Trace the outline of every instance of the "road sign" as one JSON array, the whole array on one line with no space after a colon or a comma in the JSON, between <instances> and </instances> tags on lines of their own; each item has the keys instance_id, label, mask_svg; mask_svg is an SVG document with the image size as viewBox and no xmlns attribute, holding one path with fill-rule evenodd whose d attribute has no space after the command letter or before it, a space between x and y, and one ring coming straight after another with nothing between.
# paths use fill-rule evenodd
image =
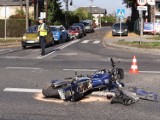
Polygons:
<instances>
[{"instance_id":1,"label":"road sign","mask_svg":"<svg viewBox=\"0 0 160 120\"><path fill-rule=\"evenodd\" d=\"M117 9L117 11L116 16L122 18L125 16L125 9Z\"/></svg>"},{"instance_id":2,"label":"road sign","mask_svg":"<svg viewBox=\"0 0 160 120\"><path fill-rule=\"evenodd\" d=\"M146 6L137 6L137 10L146 11L147 11L148 7Z\"/></svg>"},{"instance_id":3,"label":"road sign","mask_svg":"<svg viewBox=\"0 0 160 120\"><path fill-rule=\"evenodd\" d=\"M155 0L147 0L147 3L150 5L155 5Z\"/></svg>"},{"instance_id":4,"label":"road sign","mask_svg":"<svg viewBox=\"0 0 160 120\"><path fill-rule=\"evenodd\" d=\"M145 6L143 5L147 4L147 0L137 0L137 4L141 6Z\"/></svg>"}]
</instances>

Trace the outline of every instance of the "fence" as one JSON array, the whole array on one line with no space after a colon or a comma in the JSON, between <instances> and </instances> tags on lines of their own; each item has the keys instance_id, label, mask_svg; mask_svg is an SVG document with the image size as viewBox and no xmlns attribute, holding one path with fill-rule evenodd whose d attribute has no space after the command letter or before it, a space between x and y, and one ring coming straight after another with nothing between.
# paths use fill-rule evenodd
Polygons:
<instances>
[{"instance_id":1,"label":"fence","mask_svg":"<svg viewBox=\"0 0 160 120\"><path fill-rule=\"evenodd\" d=\"M6 36L9 37L22 37L26 29L26 20L24 19L7 19L6 22ZM1 30L0 34L0 38L4 38L5 36L5 20L4 19L0 19L0 32Z\"/></svg>"}]
</instances>

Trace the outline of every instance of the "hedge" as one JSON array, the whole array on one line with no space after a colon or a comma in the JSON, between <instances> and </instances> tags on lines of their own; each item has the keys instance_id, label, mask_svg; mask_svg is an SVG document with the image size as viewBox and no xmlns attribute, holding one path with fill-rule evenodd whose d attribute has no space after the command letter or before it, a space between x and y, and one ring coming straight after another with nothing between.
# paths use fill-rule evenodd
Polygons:
<instances>
[{"instance_id":1,"label":"hedge","mask_svg":"<svg viewBox=\"0 0 160 120\"><path fill-rule=\"evenodd\" d=\"M24 19L7 19L6 22L6 33L7 37L22 37L24 33L26 30L26 20ZM3 38L5 35L5 21L6 20L2 19L0 21L0 32L1 30L0 34L0 38Z\"/></svg>"}]
</instances>

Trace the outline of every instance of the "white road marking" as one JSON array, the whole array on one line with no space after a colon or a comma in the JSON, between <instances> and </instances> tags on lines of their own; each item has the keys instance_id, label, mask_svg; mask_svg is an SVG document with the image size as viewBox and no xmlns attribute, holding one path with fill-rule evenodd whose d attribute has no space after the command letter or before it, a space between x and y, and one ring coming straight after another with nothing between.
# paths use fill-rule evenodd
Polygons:
<instances>
[{"instance_id":1,"label":"white road marking","mask_svg":"<svg viewBox=\"0 0 160 120\"><path fill-rule=\"evenodd\" d=\"M57 55L71 56L75 56L79 54L77 53L61 53Z\"/></svg>"},{"instance_id":2,"label":"white road marking","mask_svg":"<svg viewBox=\"0 0 160 120\"><path fill-rule=\"evenodd\" d=\"M73 44L79 41L81 39L77 39L77 40L72 41L57 48L58 49L63 49L68 46ZM41 59L46 57L56 52L57 51L54 51L50 53L43 56L39 55L41 56L39 56L35 58Z\"/></svg>"},{"instance_id":3,"label":"white road marking","mask_svg":"<svg viewBox=\"0 0 160 120\"><path fill-rule=\"evenodd\" d=\"M26 59L26 57L14 56L6 56L3 58L12 59Z\"/></svg>"},{"instance_id":4,"label":"white road marking","mask_svg":"<svg viewBox=\"0 0 160 120\"><path fill-rule=\"evenodd\" d=\"M4 69L18 69L23 70L21 69L30 70L42 70L42 68L38 68L28 67L7 67Z\"/></svg>"},{"instance_id":5,"label":"white road marking","mask_svg":"<svg viewBox=\"0 0 160 120\"><path fill-rule=\"evenodd\" d=\"M95 69L63 69L61 70L68 71L98 71ZM141 73L145 73L156 74L160 74L160 71L138 71Z\"/></svg>"},{"instance_id":6,"label":"white road marking","mask_svg":"<svg viewBox=\"0 0 160 120\"><path fill-rule=\"evenodd\" d=\"M80 43L87 43L91 40L85 40Z\"/></svg>"},{"instance_id":7,"label":"white road marking","mask_svg":"<svg viewBox=\"0 0 160 120\"><path fill-rule=\"evenodd\" d=\"M150 73L153 74L151 73L156 74L160 74L160 71L138 71L141 73Z\"/></svg>"},{"instance_id":8,"label":"white road marking","mask_svg":"<svg viewBox=\"0 0 160 120\"><path fill-rule=\"evenodd\" d=\"M98 71L95 69L62 69L65 71Z\"/></svg>"},{"instance_id":9,"label":"white road marking","mask_svg":"<svg viewBox=\"0 0 160 120\"><path fill-rule=\"evenodd\" d=\"M0 49L0 52L8 51L11 52L14 50L10 49Z\"/></svg>"},{"instance_id":10,"label":"white road marking","mask_svg":"<svg viewBox=\"0 0 160 120\"><path fill-rule=\"evenodd\" d=\"M99 44L101 42L99 41L94 41L93 44Z\"/></svg>"},{"instance_id":11,"label":"white road marking","mask_svg":"<svg viewBox=\"0 0 160 120\"><path fill-rule=\"evenodd\" d=\"M42 92L42 89L35 89L21 88L6 88L2 91L9 92L20 92L33 93L38 93Z\"/></svg>"}]
</instances>

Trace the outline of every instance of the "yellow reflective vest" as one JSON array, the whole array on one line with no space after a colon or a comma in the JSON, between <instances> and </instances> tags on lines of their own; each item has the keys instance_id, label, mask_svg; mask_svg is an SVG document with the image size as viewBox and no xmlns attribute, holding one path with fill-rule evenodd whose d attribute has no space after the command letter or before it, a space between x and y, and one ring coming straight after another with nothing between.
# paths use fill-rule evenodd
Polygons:
<instances>
[{"instance_id":1,"label":"yellow reflective vest","mask_svg":"<svg viewBox=\"0 0 160 120\"><path fill-rule=\"evenodd\" d=\"M47 28L45 23L43 23L39 25L38 28L40 34L38 35L42 36L46 36L47 34Z\"/></svg>"}]
</instances>

